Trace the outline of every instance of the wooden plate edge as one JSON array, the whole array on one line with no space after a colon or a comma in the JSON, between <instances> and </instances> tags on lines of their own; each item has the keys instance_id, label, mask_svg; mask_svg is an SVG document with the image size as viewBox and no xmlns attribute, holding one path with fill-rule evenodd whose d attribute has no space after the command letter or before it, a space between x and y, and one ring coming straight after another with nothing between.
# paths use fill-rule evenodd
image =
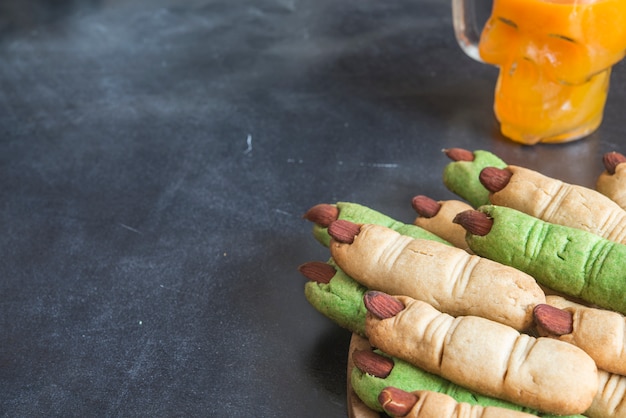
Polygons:
<instances>
[{"instance_id":1,"label":"wooden plate edge","mask_svg":"<svg viewBox=\"0 0 626 418\"><path fill-rule=\"evenodd\" d=\"M378 412L371 409L364 404L357 395L352 388L350 376L353 368L352 353L356 350L372 349L367 339L362 337L357 334L353 333L350 341L347 365L347 400L348 418L380 418L381 414Z\"/></svg>"}]
</instances>

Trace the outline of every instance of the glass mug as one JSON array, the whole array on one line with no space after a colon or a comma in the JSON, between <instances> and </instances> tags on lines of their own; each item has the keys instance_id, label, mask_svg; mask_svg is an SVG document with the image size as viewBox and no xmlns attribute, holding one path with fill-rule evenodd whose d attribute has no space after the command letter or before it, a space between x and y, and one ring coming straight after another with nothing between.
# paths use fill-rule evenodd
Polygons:
<instances>
[{"instance_id":1,"label":"glass mug","mask_svg":"<svg viewBox=\"0 0 626 418\"><path fill-rule=\"evenodd\" d=\"M459 44L466 54L478 61L500 67L495 91L494 111L503 135L519 143L534 144L541 142L565 142L579 139L592 133L600 125L608 92L612 66L624 57L626 50L626 0L452 0L454 29ZM484 26L477 19L481 12L488 17Z\"/></svg>"}]
</instances>

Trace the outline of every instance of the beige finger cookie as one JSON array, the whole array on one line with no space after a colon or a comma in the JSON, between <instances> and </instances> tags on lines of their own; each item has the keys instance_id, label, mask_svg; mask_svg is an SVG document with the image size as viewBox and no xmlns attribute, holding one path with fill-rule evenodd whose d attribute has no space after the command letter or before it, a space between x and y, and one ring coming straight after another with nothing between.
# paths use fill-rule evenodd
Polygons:
<instances>
[{"instance_id":1,"label":"beige finger cookie","mask_svg":"<svg viewBox=\"0 0 626 418\"><path fill-rule=\"evenodd\" d=\"M437 201L422 195L412 198L412 206L419 216L415 219L414 224L428 231L433 233L451 243L456 247L468 251L468 246L465 240L466 230L459 225L452 222L458 213L474 208L467 203L457 200Z\"/></svg>"},{"instance_id":2,"label":"beige finger cookie","mask_svg":"<svg viewBox=\"0 0 626 418\"><path fill-rule=\"evenodd\" d=\"M352 278L369 289L396 295L405 295L424 301L453 316L470 315L482 316L505 324L522 331L533 324L533 307L545 302L545 295L533 277L514 268L484 258L469 254L464 250L432 241L407 237L383 226L368 224L361 226L343 221L335 221L329 228L333 240L329 247L335 263ZM345 237L336 232L339 226L351 231L340 231Z\"/></svg>"},{"instance_id":3,"label":"beige finger cookie","mask_svg":"<svg viewBox=\"0 0 626 418\"><path fill-rule=\"evenodd\" d=\"M546 299L546 303L571 314L572 328L571 332L560 335L555 335L550 332L546 332L539 327L539 331L541 335L557 338L562 341L568 342L581 348L593 358L599 368L617 374L626 375L626 317L618 312L585 306L555 295L548 295Z\"/></svg>"},{"instance_id":4,"label":"beige finger cookie","mask_svg":"<svg viewBox=\"0 0 626 418\"><path fill-rule=\"evenodd\" d=\"M380 393L379 400L384 410L392 417L415 418L529 418L537 416L528 413L492 406L485 407L458 402L450 396L438 392L423 390L408 392L392 387L387 387Z\"/></svg>"},{"instance_id":5,"label":"beige finger cookie","mask_svg":"<svg viewBox=\"0 0 626 418\"><path fill-rule=\"evenodd\" d=\"M626 163L626 156L616 152L605 153L603 157L603 163L606 169L598 178L596 184L596 190L616 202L621 207L626 209Z\"/></svg>"},{"instance_id":6,"label":"beige finger cookie","mask_svg":"<svg viewBox=\"0 0 626 418\"><path fill-rule=\"evenodd\" d=\"M584 351L570 344L550 338L534 338L505 325L479 317L469 316L455 318L440 312L427 303L404 296L393 297L380 292L367 292L364 299L368 312L366 330L370 343L389 355L397 357L476 392L505 400L542 411L563 415L584 413L591 405L598 391L598 377L596 364Z\"/></svg>"},{"instance_id":7,"label":"beige finger cookie","mask_svg":"<svg viewBox=\"0 0 626 418\"><path fill-rule=\"evenodd\" d=\"M621 375L613 374L600 370L598 370L598 378L599 390L590 407L584 414L590 418L626 418L626 377Z\"/></svg>"},{"instance_id":8,"label":"beige finger cookie","mask_svg":"<svg viewBox=\"0 0 626 418\"><path fill-rule=\"evenodd\" d=\"M598 191L578 185L564 183L557 179L546 176L536 171L517 166L510 165L505 169L499 169L491 167L483 169L480 175L480 181L491 192L489 197L492 204L512 208L547 222L571 227L588 231L615 242L626 243L626 211L613 201Z\"/></svg>"}]
</instances>

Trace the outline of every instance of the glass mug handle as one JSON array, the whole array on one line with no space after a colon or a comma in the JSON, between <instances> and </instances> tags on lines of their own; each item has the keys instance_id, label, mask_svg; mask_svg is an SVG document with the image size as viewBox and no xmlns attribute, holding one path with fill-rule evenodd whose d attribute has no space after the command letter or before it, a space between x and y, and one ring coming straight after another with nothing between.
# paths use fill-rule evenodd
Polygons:
<instances>
[{"instance_id":1,"label":"glass mug handle","mask_svg":"<svg viewBox=\"0 0 626 418\"><path fill-rule=\"evenodd\" d=\"M476 9L474 1L482 2L486 0L452 0L452 11L453 23L456 39L459 45L466 55L479 62L484 63L480 56L478 46L480 39L481 30L478 26L476 15Z\"/></svg>"}]
</instances>

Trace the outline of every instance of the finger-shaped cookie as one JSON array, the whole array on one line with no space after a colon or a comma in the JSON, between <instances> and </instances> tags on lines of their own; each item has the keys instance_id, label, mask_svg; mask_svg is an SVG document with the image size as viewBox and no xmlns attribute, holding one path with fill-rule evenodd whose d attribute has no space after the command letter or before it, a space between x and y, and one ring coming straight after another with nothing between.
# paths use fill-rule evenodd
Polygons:
<instances>
[{"instance_id":1,"label":"finger-shaped cookie","mask_svg":"<svg viewBox=\"0 0 626 418\"><path fill-rule=\"evenodd\" d=\"M541 284L565 295L576 297L590 303L626 314L626 270L623 265L626 258L626 245L613 242L597 235L580 229L549 223L516 210L501 206L487 205L474 210L460 213L455 220L469 232L465 239L474 253L516 268L532 276Z\"/></svg>"},{"instance_id":2,"label":"finger-shaped cookie","mask_svg":"<svg viewBox=\"0 0 626 418\"><path fill-rule=\"evenodd\" d=\"M596 190L617 203L621 208L626 209L626 163L626 156L620 153L614 152L610 152L603 155L603 163L606 169L601 173L596 182Z\"/></svg>"},{"instance_id":3,"label":"finger-shaped cookie","mask_svg":"<svg viewBox=\"0 0 626 418\"><path fill-rule=\"evenodd\" d=\"M479 174L484 167L496 167L503 168L508 165L494 154L490 152L482 150L470 151L458 148L452 148L444 150L446 154L453 162L447 164L444 169L443 174L443 182L447 189L470 203L474 208L489 203L489 191L479 182Z\"/></svg>"},{"instance_id":4,"label":"finger-shaped cookie","mask_svg":"<svg viewBox=\"0 0 626 418\"><path fill-rule=\"evenodd\" d=\"M458 385L440 376L428 372L397 357L390 356L379 350L363 349L354 352L352 357L354 366L350 373L351 386L360 399L370 408L377 411L383 410L378 398L379 394L385 387L392 386L406 391L427 390L445 394L460 402L476 405L496 407L533 414L541 417L552 418L557 416L544 413L531 408L516 404L500 399L484 395ZM557 415L562 418L581 418L581 415Z\"/></svg>"},{"instance_id":5,"label":"finger-shaped cookie","mask_svg":"<svg viewBox=\"0 0 626 418\"><path fill-rule=\"evenodd\" d=\"M368 289L352 279L335 264L332 259L327 262L310 262L299 266L299 271L309 280L305 285L304 291L307 301L318 311L341 327L363 336L365 335L365 323L366 311L363 301L363 296Z\"/></svg>"},{"instance_id":6,"label":"finger-shaped cookie","mask_svg":"<svg viewBox=\"0 0 626 418\"><path fill-rule=\"evenodd\" d=\"M464 250L432 241L410 238L383 226L367 224L361 226L344 221L335 221L329 229L334 238L330 246L332 256L337 265L351 277L369 289L382 291L396 295L406 295L428 302L437 308L454 316L463 315L482 316L522 330L532 325L533 319L532 311L535 305L545 302L545 295L533 277L516 269L484 258L469 254ZM339 226L355 228L353 232L346 230L338 232Z\"/></svg>"},{"instance_id":7,"label":"finger-shaped cookie","mask_svg":"<svg viewBox=\"0 0 626 418\"><path fill-rule=\"evenodd\" d=\"M367 223L381 225L397 231L402 234L416 238L420 238L427 239L450 245L447 241L433 233L413 224L401 222L366 206L355 203L347 202L339 202L335 204L318 204L309 209L302 217L314 223L313 230L313 235L323 246L328 246L330 242L330 237L328 234L327 229L330 223L336 220L345 220L357 223Z\"/></svg>"},{"instance_id":8,"label":"finger-shaped cookie","mask_svg":"<svg viewBox=\"0 0 626 418\"><path fill-rule=\"evenodd\" d=\"M598 390L598 377L596 364L585 352L573 345L551 338L535 338L517 331L510 327L481 317L469 316L455 318L437 310L427 303L404 296L392 297L382 293L369 291L365 296L365 304L369 311L366 320L366 332L371 344L385 352L475 391L515 403L555 414L583 414L591 405Z\"/></svg>"},{"instance_id":9,"label":"finger-shaped cookie","mask_svg":"<svg viewBox=\"0 0 626 418\"><path fill-rule=\"evenodd\" d=\"M348 413L348 418L381 418L380 411L370 408L366 403L362 401L354 390L351 380L351 374L353 369L355 368L353 359L354 353L365 350L370 351L371 347L367 339L355 333L353 333L350 340L350 344L348 350L348 357L346 371L346 388L347 390L346 397Z\"/></svg>"},{"instance_id":10,"label":"finger-shaped cookie","mask_svg":"<svg viewBox=\"0 0 626 418\"><path fill-rule=\"evenodd\" d=\"M571 316L571 331L563 334L550 330L550 326L539 328L540 335L552 337L578 346L590 355L594 360L599 368L617 374L626 375L626 318L621 313L582 305L557 295L550 295L546 297L546 304L564 311Z\"/></svg>"},{"instance_id":11,"label":"finger-shaped cookie","mask_svg":"<svg viewBox=\"0 0 626 418\"><path fill-rule=\"evenodd\" d=\"M591 418L626 418L626 376L614 374L601 370L598 371L599 390L590 407L584 414Z\"/></svg>"},{"instance_id":12,"label":"finger-shaped cookie","mask_svg":"<svg viewBox=\"0 0 626 418\"><path fill-rule=\"evenodd\" d=\"M415 219L414 224L439 236L458 248L469 250L465 240L466 230L459 225L452 222L456 215L464 210L473 209L468 203L458 200L435 201L435 200L423 195L417 195L412 200L412 206L419 216Z\"/></svg>"},{"instance_id":13,"label":"finger-shaped cookie","mask_svg":"<svg viewBox=\"0 0 626 418\"><path fill-rule=\"evenodd\" d=\"M529 215L550 223L567 226L588 231L615 242L626 243L626 211L608 197L593 189L577 185L569 184L527 168L510 165L504 169L492 167L485 168L480 174L480 181L491 192L489 196L491 204L513 208Z\"/></svg>"},{"instance_id":14,"label":"finger-shaped cookie","mask_svg":"<svg viewBox=\"0 0 626 418\"><path fill-rule=\"evenodd\" d=\"M411 418L525 418L537 417L535 415L497 407L486 407L457 402L454 398L441 393L422 390L409 392L393 387L386 387L379 396L379 401L383 407L384 411L392 417Z\"/></svg>"}]
</instances>

